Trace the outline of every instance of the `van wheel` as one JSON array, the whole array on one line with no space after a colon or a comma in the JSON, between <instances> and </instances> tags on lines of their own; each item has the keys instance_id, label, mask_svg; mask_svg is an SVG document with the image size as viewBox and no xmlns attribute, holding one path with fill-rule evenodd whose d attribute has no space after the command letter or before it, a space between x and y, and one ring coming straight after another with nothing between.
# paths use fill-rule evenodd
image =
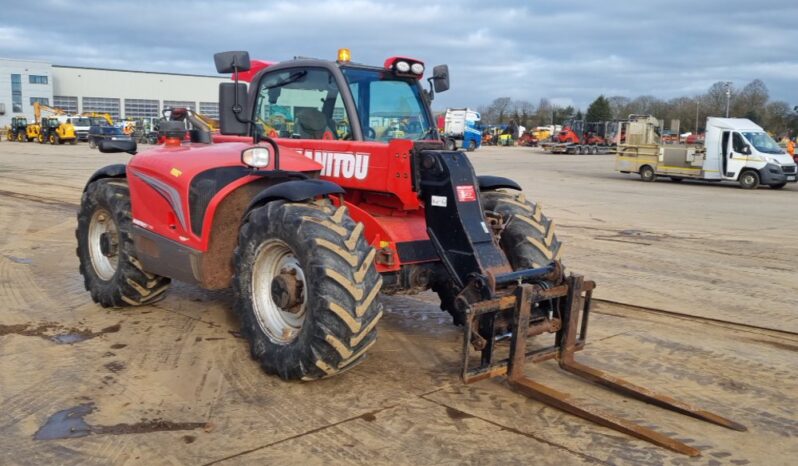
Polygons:
<instances>
[{"instance_id":1,"label":"van wheel","mask_svg":"<svg viewBox=\"0 0 798 466\"><path fill-rule=\"evenodd\" d=\"M786 183L780 183L772 185L769 187L772 189L778 190L784 188L786 185Z\"/></svg>"},{"instance_id":2,"label":"van wheel","mask_svg":"<svg viewBox=\"0 0 798 466\"><path fill-rule=\"evenodd\" d=\"M757 188L760 182L759 176L757 172L751 170L747 170L741 174L739 179L740 187L744 189L753 189Z\"/></svg>"},{"instance_id":3,"label":"van wheel","mask_svg":"<svg viewBox=\"0 0 798 466\"><path fill-rule=\"evenodd\" d=\"M654 180L656 176L654 170L651 166L646 165L641 167L639 172L641 177L642 181L650 182Z\"/></svg>"},{"instance_id":4,"label":"van wheel","mask_svg":"<svg viewBox=\"0 0 798 466\"><path fill-rule=\"evenodd\" d=\"M469 142L467 149L468 152L474 151L476 148L476 144L473 140Z\"/></svg>"}]
</instances>

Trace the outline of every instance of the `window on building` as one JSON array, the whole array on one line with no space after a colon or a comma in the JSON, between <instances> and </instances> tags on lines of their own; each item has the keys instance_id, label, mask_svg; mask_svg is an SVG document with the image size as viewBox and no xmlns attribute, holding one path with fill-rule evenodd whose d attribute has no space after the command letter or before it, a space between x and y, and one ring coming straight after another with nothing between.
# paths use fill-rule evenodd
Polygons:
<instances>
[{"instance_id":1,"label":"window on building","mask_svg":"<svg viewBox=\"0 0 798 466\"><path fill-rule=\"evenodd\" d=\"M200 113L211 118L218 119L219 115L218 108L218 103L214 102L199 102L199 113Z\"/></svg>"},{"instance_id":2,"label":"window on building","mask_svg":"<svg viewBox=\"0 0 798 466\"><path fill-rule=\"evenodd\" d=\"M44 75L29 75L29 83L32 84L48 84L48 76Z\"/></svg>"},{"instance_id":3,"label":"window on building","mask_svg":"<svg viewBox=\"0 0 798 466\"><path fill-rule=\"evenodd\" d=\"M159 100L139 99L125 99L124 103L125 107L125 118L155 118L159 117Z\"/></svg>"},{"instance_id":4,"label":"window on building","mask_svg":"<svg viewBox=\"0 0 798 466\"><path fill-rule=\"evenodd\" d=\"M30 105L33 106L35 102L37 102L42 105L49 106L49 98L37 97L30 97Z\"/></svg>"},{"instance_id":5,"label":"window on building","mask_svg":"<svg viewBox=\"0 0 798 466\"><path fill-rule=\"evenodd\" d=\"M109 113L114 119L120 119L120 99L116 98L87 97L83 97L82 102L82 108L83 112Z\"/></svg>"},{"instance_id":6,"label":"window on building","mask_svg":"<svg viewBox=\"0 0 798 466\"><path fill-rule=\"evenodd\" d=\"M54 106L61 109L70 114L78 114L78 98L73 96L54 96Z\"/></svg>"},{"instance_id":7,"label":"window on building","mask_svg":"<svg viewBox=\"0 0 798 466\"><path fill-rule=\"evenodd\" d=\"M180 107L189 109L194 110L196 109L196 103L189 101L181 101L163 100L163 109L172 108L176 108Z\"/></svg>"},{"instance_id":8,"label":"window on building","mask_svg":"<svg viewBox=\"0 0 798 466\"><path fill-rule=\"evenodd\" d=\"M21 74L11 74L12 103L12 113L22 113L22 102L21 79Z\"/></svg>"}]
</instances>

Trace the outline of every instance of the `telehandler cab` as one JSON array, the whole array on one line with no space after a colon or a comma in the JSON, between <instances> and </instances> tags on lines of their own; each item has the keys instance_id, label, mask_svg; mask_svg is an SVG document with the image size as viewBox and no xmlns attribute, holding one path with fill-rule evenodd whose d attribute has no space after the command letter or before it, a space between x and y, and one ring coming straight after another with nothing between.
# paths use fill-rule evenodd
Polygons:
<instances>
[{"instance_id":1,"label":"telehandler cab","mask_svg":"<svg viewBox=\"0 0 798 466\"><path fill-rule=\"evenodd\" d=\"M561 368L652 403L731 428L745 429L736 423L577 363L573 354L584 347L594 283L564 272L553 222L542 214L540 205L527 200L514 180L493 176L477 176L464 152L444 150L430 110L431 99L449 88L448 66L436 66L423 88L424 63L407 57L390 57L379 67L352 63L348 49L341 49L337 61L298 59L277 63L250 60L247 52L225 52L214 55L218 73L232 73L234 82L220 84L220 134L215 134L190 111L175 112L159 126L165 143L131 158L127 165L112 165L96 171L85 186L76 230L81 273L94 301L106 307L150 304L162 298L172 279L198 284L207 289L234 288L236 310L253 356L267 372L288 379L313 380L353 368L376 341L377 323L384 313L377 294L437 291L442 305L464 329L462 378L466 383L505 374L512 386L532 397L585 418L688 455L699 455L699 450L647 428L585 406L523 376L524 360L558 359ZM528 352L527 336L555 333L554 346ZM136 152L134 141L103 141L101 152Z\"/></svg>"}]
</instances>

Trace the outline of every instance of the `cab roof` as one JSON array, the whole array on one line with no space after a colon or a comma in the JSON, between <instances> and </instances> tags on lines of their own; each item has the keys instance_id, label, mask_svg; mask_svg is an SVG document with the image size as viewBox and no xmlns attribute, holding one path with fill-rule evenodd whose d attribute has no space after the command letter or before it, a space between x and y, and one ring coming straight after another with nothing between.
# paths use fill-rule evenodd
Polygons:
<instances>
[{"instance_id":1,"label":"cab roof","mask_svg":"<svg viewBox=\"0 0 798 466\"><path fill-rule=\"evenodd\" d=\"M762 127L759 126L755 123L748 119L742 118L722 118L710 117L708 120L708 126L712 126L726 130L747 131L764 131Z\"/></svg>"}]
</instances>

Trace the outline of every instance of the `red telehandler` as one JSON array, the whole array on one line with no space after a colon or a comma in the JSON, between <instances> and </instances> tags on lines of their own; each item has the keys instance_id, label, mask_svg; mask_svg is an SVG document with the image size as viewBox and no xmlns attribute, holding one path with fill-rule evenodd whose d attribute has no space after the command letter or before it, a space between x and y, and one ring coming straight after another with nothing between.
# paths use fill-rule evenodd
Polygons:
<instances>
[{"instance_id":1,"label":"red telehandler","mask_svg":"<svg viewBox=\"0 0 798 466\"><path fill-rule=\"evenodd\" d=\"M234 288L234 306L253 356L267 372L288 379L316 380L353 368L376 341L378 322L383 312L378 293L411 293L431 289L440 295L441 305L464 329L462 380L468 383L505 374L512 387L548 404L684 454L699 455L699 450L652 430L583 405L524 376L524 361L557 359L561 368L643 400L731 428L744 429L741 425L575 362L574 353L584 347L594 283L564 272L553 222L543 215L539 205L527 200L514 180L493 176L477 176L464 152L444 150L429 107L434 94L449 89L448 66L436 66L423 88L424 63L407 57L389 57L381 67L351 63L348 50L342 48L337 61L298 59L277 63L251 61L247 52L225 52L214 55L218 73L232 73L234 82L220 84L220 134L216 135L192 111L176 112L159 126L166 142L131 158L127 165L111 165L94 172L83 192L77 231L80 271L93 300L106 308L148 304L161 299L173 279L210 289ZM528 351L527 337L545 333L555 334L554 346ZM101 141L102 152L136 152L135 141ZM183 141L189 126L191 141Z\"/></svg>"}]
</instances>

